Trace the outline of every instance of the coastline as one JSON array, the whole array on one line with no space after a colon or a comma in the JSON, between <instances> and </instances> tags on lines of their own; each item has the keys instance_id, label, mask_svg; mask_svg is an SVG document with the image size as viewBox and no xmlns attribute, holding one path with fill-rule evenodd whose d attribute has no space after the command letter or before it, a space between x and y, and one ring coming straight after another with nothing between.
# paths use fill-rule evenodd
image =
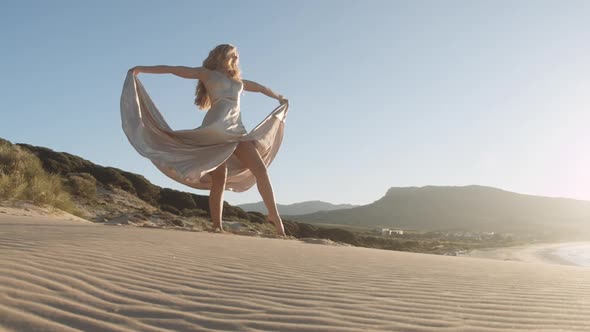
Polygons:
<instances>
[{"instance_id":1,"label":"coastline","mask_svg":"<svg viewBox=\"0 0 590 332\"><path fill-rule=\"evenodd\" d=\"M590 242L562 242L558 243L543 243L500 248L480 249L472 250L460 256L467 257L521 262L532 263L539 263L563 265L583 267L590 267L577 260L567 256L573 247L574 248L581 246L590 246Z\"/></svg>"}]
</instances>

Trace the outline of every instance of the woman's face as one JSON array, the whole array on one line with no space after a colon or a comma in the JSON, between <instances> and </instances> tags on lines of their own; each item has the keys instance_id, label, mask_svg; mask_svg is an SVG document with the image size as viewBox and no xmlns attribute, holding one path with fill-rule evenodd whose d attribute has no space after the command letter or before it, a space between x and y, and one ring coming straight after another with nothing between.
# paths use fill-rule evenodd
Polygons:
<instances>
[{"instance_id":1,"label":"woman's face","mask_svg":"<svg viewBox=\"0 0 590 332\"><path fill-rule=\"evenodd\" d=\"M239 58L237 51L237 50L234 49L227 54L225 59L223 62L224 68L227 69L238 66Z\"/></svg>"}]
</instances>

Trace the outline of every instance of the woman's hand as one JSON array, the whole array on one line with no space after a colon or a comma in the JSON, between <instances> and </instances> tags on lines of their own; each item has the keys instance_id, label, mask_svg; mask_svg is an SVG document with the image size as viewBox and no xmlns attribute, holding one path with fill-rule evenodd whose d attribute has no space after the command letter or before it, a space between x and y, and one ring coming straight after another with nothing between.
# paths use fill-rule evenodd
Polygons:
<instances>
[{"instance_id":1,"label":"woman's hand","mask_svg":"<svg viewBox=\"0 0 590 332\"><path fill-rule=\"evenodd\" d=\"M283 96L284 95L279 95L279 98L278 99L280 104L282 105L288 103L288 99Z\"/></svg>"},{"instance_id":2,"label":"woman's hand","mask_svg":"<svg viewBox=\"0 0 590 332\"><path fill-rule=\"evenodd\" d=\"M132 72L134 76L137 76L141 71L141 66L136 66L131 68L128 70Z\"/></svg>"}]
</instances>

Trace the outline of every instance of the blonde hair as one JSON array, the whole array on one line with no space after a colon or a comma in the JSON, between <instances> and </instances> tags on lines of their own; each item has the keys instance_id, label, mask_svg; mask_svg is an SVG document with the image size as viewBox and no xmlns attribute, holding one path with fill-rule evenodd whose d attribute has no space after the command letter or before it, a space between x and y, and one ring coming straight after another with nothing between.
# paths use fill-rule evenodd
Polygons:
<instances>
[{"instance_id":1,"label":"blonde hair","mask_svg":"<svg viewBox=\"0 0 590 332\"><path fill-rule=\"evenodd\" d=\"M222 44L217 46L212 50L209 53L208 57L203 61L202 66L208 69L213 70L217 69L224 61L228 61L229 56L233 52L237 53L237 48L230 44ZM211 101L207 92L207 90L203 82L199 80L195 92L195 104L201 109L208 110L211 105ZM233 61L230 66L229 71L231 78L237 80L241 80L241 73L236 61Z\"/></svg>"}]
</instances>

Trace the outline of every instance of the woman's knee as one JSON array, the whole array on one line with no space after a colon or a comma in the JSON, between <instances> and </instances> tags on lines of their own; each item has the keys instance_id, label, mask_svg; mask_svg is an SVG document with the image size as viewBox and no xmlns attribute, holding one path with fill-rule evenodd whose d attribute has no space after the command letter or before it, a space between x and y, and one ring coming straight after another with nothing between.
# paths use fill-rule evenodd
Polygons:
<instances>
[{"instance_id":1,"label":"woman's knee","mask_svg":"<svg viewBox=\"0 0 590 332\"><path fill-rule=\"evenodd\" d=\"M226 163L224 163L214 170L210 172L212 178L214 182L221 182L221 181L225 182L227 178L227 174L228 172Z\"/></svg>"},{"instance_id":2,"label":"woman's knee","mask_svg":"<svg viewBox=\"0 0 590 332\"><path fill-rule=\"evenodd\" d=\"M263 162L261 161L259 162L257 162L249 168L250 170L256 178L261 178L259 177L267 176L267 169Z\"/></svg>"}]
</instances>

